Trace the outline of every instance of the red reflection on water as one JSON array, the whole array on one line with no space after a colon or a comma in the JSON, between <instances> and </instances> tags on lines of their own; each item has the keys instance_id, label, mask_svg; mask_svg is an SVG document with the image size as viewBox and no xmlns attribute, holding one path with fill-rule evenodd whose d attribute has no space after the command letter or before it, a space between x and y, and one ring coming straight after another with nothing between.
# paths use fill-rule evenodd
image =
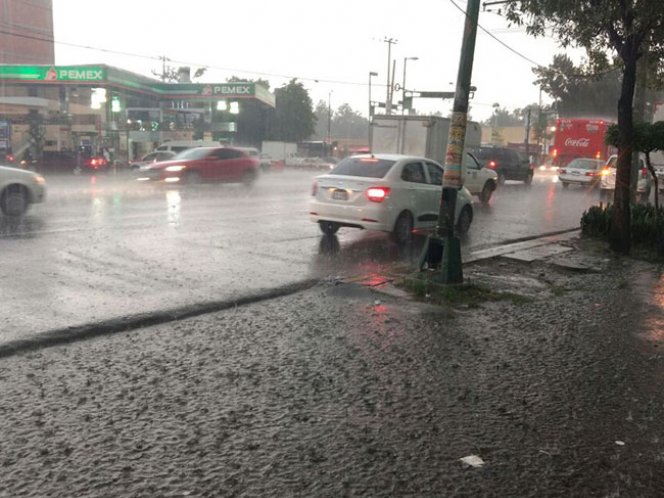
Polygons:
<instances>
[{"instance_id":1,"label":"red reflection on water","mask_svg":"<svg viewBox=\"0 0 664 498\"><path fill-rule=\"evenodd\" d=\"M95 177L94 175L90 177L90 182L92 185L96 185L97 181L96 175Z\"/></svg>"}]
</instances>

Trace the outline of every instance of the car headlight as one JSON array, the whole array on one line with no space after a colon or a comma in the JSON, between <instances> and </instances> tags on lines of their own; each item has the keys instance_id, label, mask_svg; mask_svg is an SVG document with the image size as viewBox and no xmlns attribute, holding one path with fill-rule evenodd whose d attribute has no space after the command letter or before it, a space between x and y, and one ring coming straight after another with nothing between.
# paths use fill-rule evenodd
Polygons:
<instances>
[{"instance_id":1,"label":"car headlight","mask_svg":"<svg viewBox=\"0 0 664 498\"><path fill-rule=\"evenodd\" d=\"M183 170L187 167L183 165L175 165L173 166L169 166L165 168L165 171L170 172L178 172Z\"/></svg>"},{"instance_id":2,"label":"car headlight","mask_svg":"<svg viewBox=\"0 0 664 498\"><path fill-rule=\"evenodd\" d=\"M46 185L46 181L44 177L40 175L35 175L34 178L35 183L42 185Z\"/></svg>"}]
</instances>

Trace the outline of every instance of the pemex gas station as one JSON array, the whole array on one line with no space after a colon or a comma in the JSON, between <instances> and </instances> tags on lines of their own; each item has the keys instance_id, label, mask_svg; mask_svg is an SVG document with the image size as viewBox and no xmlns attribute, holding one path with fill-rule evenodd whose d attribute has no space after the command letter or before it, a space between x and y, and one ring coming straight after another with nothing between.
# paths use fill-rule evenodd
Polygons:
<instances>
[{"instance_id":1,"label":"pemex gas station","mask_svg":"<svg viewBox=\"0 0 664 498\"><path fill-rule=\"evenodd\" d=\"M250 130L243 130L241 115L246 112L263 117L262 122L266 122L275 105L275 96L264 86L251 82L211 83L191 83L188 68L181 68L178 83L169 83L106 65L82 65L68 66L46 65L0 65L0 147L9 148L18 158L29 148L36 121L41 129L44 155L76 150L82 146L94 151L107 149L118 160L130 160L151 150L158 144L170 140L213 140L232 144L253 145Z\"/></svg>"}]
</instances>

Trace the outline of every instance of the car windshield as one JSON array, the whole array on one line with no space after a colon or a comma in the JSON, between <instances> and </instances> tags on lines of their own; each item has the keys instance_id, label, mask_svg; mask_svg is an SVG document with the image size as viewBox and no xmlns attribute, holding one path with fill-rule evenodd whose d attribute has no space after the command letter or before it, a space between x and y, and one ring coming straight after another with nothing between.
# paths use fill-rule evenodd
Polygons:
<instances>
[{"instance_id":1,"label":"car windshield","mask_svg":"<svg viewBox=\"0 0 664 498\"><path fill-rule=\"evenodd\" d=\"M601 161L592 159L584 159L578 158L571 161L566 167L570 169L595 170L600 168L602 164Z\"/></svg>"},{"instance_id":2,"label":"car windshield","mask_svg":"<svg viewBox=\"0 0 664 498\"><path fill-rule=\"evenodd\" d=\"M473 154L478 160L483 161L491 159L495 157L497 153L495 149L491 148L480 148L472 151Z\"/></svg>"},{"instance_id":3,"label":"car windshield","mask_svg":"<svg viewBox=\"0 0 664 498\"><path fill-rule=\"evenodd\" d=\"M383 178L396 161L392 160L382 159L370 157L351 157L343 160L336 165L329 173L335 175L354 176L372 178Z\"/></svg>"},{"instance_id":4,"label":"car windshield","mask_svg":"<svg viewBox=\"0 0 664 498\"><path fill-rule=\"evenodd\" d=\"M207 148L203 148L197 147L198 148L193 148L185 150L176 154L173 158L174 159L178 160L182 159L193 160L201 159L206 157L211 153L211 149Z\"/></svg>"}]
</instances>

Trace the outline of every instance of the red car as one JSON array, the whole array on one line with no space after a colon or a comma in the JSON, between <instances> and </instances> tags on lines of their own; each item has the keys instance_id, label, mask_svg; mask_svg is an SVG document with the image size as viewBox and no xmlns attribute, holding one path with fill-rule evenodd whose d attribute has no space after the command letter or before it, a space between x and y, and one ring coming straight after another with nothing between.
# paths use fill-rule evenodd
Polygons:
<instances>
[{"instance_id":1,"label":"red car","mask_svg":"<svg viewBox=\"0 0 664 498\"><path fill-rule=\"evenodd\" d=\"M149 164L139 168L138 181L157 181L169 183L197 183L209 181L253 183L259 175L259 160L241 149L230 147L197 147L181 152L171 160Z\"/></svg>"}]
</instances>

